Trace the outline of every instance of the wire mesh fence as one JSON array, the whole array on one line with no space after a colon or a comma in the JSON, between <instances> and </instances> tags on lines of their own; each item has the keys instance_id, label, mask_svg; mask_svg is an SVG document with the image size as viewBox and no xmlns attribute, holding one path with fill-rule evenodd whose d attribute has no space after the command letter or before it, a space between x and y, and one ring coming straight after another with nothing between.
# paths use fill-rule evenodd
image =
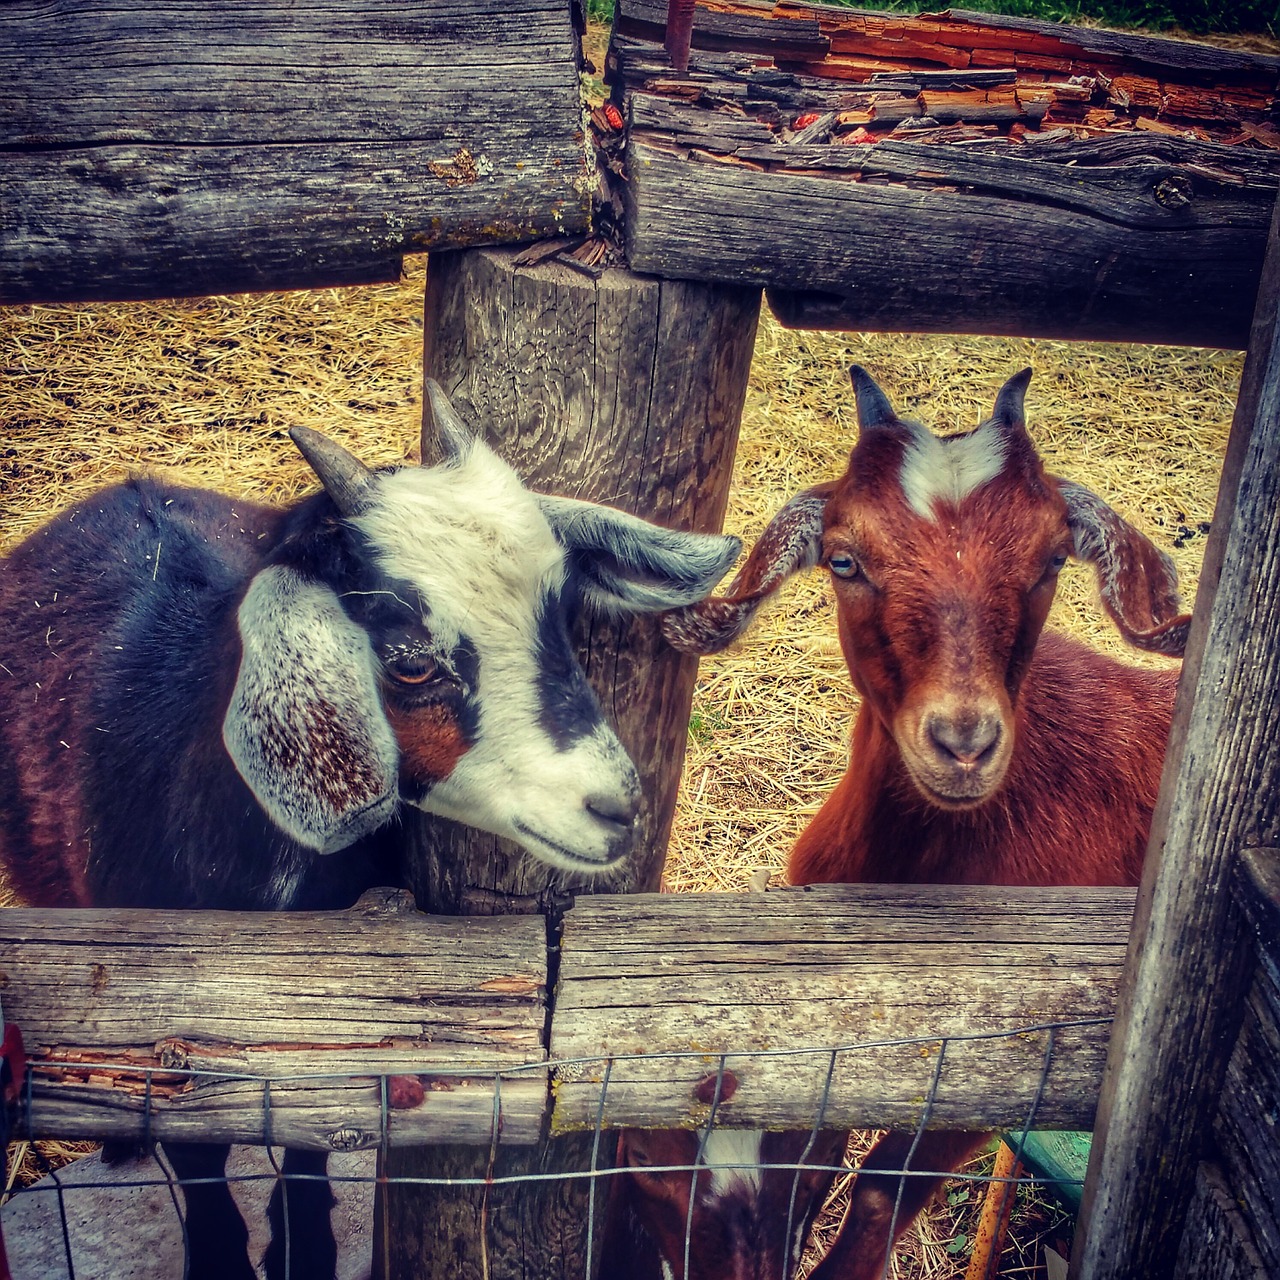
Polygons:
<instances>
[{"instance_id":1,"label":"wire mesh fence","mask_svg":"<svg viewBox=\"0 0 1280 1280\"><path fill-rule=\"evenodd\" d=\"M231 1188L250 1235L250 1254L266 1249L266 1197L317 1186L334 1192L340 1280L359 1280L372 1266L372 1226L379 1187L421 1185L521 1192L538 1183L571 1182L582 1196L583 1280L590 1280L621 1204L634 1207L656 1188L681 1188L682 1238L657 1243L669 1274L698 1280L696 1237L725 1202L762 1219L756 1241L779 1238L778 1280L797 1278L812 1257L799 1247L824 1196L849 1170L833 1142L832 1097L842 1060L890 1045L915 1048L933 1058L928 1087L918 1102L913 1125L891 1134L886 1148L894 1157L860 1178L886 1199L889 1219L880 1244L883 1280L903 1274L892 1245L922 1197L912 1187L932 1189L942 1178L956 1179L976 1193L993 1184L1037 1188L1071 1197L1081 1178L1024 1166L1026 1140L1040 1120L1065 1032L1106 1026L1105 1017L1033 1023L966 1035L866 1040L834 1046L565 1058L500 1072L489 1079L488 1165L475 1177L386 1174L397 1111L422 1105L426 1090L450 1088L449 1075L361 1077L361 1083L378 1091L380 1124L376 1135L358 1129L350 1151L299 1156L271 1145L280 1090L288 1084L323 1091L351 1077L313 1074L267 1078L191 1069L145 1069L142 1117L131 1142L142 1155L113 1165L80 1161L53 1170L33 1185L12 1188L3 1219L15 1280L115 1280L119 1242L126 1241L132 1276L190 1275L193 1243L188 1217L207 1187ZM948 1065L962 1045L970 1050L1012 1038L1040 1045L1039 1084L1016 1124L1007 1124L1007 1107L992 1104L993 1128L1004 1128L1013 1151L1013 1174L953 1168L951 1159L939 1164L937 1132L947 1093ZM172 1143L156 1148L152 1104L156 1077L257 1083L266 1146L236 1148L230 1161L201 1176L178 1171ZM552 1081L589 1079L599 1084L587 1159L574 1167L504 1175L497 1158L504 1141L504 1096L521 1078L544 1076L549 1066ZM628 1161L627 1145L611 1132L611 1090L628 1067L666 1059L692 1060L703 1073L693 1093L683 1147L646 1148L643 1160ZM789 1146L781 1147L734 1108L738 1084L767 1058L821 1063L824 1085L810 1114L796 1119ZM31 1139L41 1133L40 1077L60 1068L42 1062L28 1069L6 1139ZM275 1273L293 1280L318 1280L299 1263L291 1268L287 1254ZM679 1158L651 1159L664 1150ZM137 1073L136 1062L119 1066Z\"/></svg>"}]
</instances>

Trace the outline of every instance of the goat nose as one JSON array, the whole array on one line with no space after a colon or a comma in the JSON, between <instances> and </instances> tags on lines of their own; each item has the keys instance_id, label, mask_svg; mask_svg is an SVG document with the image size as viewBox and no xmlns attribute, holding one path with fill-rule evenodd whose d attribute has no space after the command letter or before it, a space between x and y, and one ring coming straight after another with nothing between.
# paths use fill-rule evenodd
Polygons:
<instances>
[{"instance_id":1,"label":"goat nose","mask_svg":"<svg viewBox=\"0 0 1280 1280\"><path fill-rule=\"evenodd\" d=\"M930 717L927 728L930 739L940 753L963 765L980 764L991 755L1000 738L1001 726L998 718L990 715L951 719L940 717Z\"/></svg>"},{"instance_id":2,"label":"goat nose","mask_svg":"<svg viewBox=\"0 0 1280 1280\"><path fill-rule=\"evenodd\" d=\"M590 795L584 800L584 806L591 815L606 825L618 828L623 831L629 831L634 824L639 813L640 805L639 795L631 791L620 793L601 793Z\"/></svg>"}]
</instances>

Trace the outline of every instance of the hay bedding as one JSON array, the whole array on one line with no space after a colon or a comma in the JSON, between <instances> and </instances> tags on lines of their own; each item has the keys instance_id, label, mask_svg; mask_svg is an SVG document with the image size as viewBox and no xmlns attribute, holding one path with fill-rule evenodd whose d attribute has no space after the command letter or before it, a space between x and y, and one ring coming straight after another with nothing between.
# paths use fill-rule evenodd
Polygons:
<instances>
[{"instance_id":1,"label":"hay bedding","mask_svg":"<svg viewBox=\"0 0 1280 1280\"><path fill-rule=\"evenodd\" d=\"M295 423L321 428L374 464L415 457L420 413L423 261L417 260L400 284L369 288L86 307L31 307L0 310L0 552L15 543L58 510L135 470L152 470L242 496L283 503L308 488L312 477L284 434ZM872 370L899 409L941 430L966 429L985 415L1002 380L1027 363L1036 368L1028 399L1030 428L1050 467L1097 490L1173 554L1192 599L1241 366L1237 354L1195 350L955 337L786 332L766 316L760 325L727 525L750 541L795 490L839 472L855 431L846 368L854 360ZM666 874L666 887L678 891L743 889L755 869L781 870L790 844L842 773L855 699L836 642L830 589L819 572L792 582L737 650L704 661L693 712L683 786ZM1101 618L1089 574L1077 566L1065 573L1051 623L1135 661L1160 662L1127 651ZM944 1246L964 1225L962 1203L923 1223L892 1273L919 1278L954 1274L956 1263Z\"/></svg>"}]
</instances>

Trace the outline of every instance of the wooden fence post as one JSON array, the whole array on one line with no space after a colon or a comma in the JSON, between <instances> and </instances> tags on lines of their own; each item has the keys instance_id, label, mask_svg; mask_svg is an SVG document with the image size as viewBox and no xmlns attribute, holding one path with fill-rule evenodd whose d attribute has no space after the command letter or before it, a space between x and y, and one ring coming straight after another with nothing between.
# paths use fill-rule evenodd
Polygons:
<instances>
[{"instance_id":1,"label":"wooden fence post","mask_svg":"<svg viewBox=\"0 0 1280 1280\"><path fill-rule=\"evenodd\" d=\"M554 262L520 270L510 251L477 251L433 257L429 270L425 325L425 372L440 381L457 406L535 489L605 502L672 526L716 531L723 518L760 304L759 290L642 278L614 269L595 280ZM584 618L575 635L590 679L645 783L646 805L638 848L627 869L602 885L552 872L504 841L445 822L419 819L406 827L411 883L421 909L472 915L541 910L548 915L553 944L559 912L573 892L652 890L658 885L685 745L696 663L665 646L654 617L613 620ZM508 1277L586 1280L587 1179L486 1188L390 1184L375 1216L375 1274L383 1280L503 1280ZM389 1153L387 1177L492 1177L586 1169L593 1139L588 1135L545 1141L536 1147L499 1148L492 1166L487 1148L445 1147Z\"/></svg>"},{"instance_id":2,"label":"wooden fence post","mask_svg":"<svg viewBox=\"0 0 1280 1280\"><path fill-rule=\"evenodd\" d=\"M1275 843L1280 816L1280 556L1280 209L1278 205L1200 590L1152 834L1104 1081L1072 1266L1073 1280L1146 1280L1173 1275L1194 1177L1239 1020L1250 950L1230 889L1233 864L1246 845Z\"/></svg>"}]
</instances>

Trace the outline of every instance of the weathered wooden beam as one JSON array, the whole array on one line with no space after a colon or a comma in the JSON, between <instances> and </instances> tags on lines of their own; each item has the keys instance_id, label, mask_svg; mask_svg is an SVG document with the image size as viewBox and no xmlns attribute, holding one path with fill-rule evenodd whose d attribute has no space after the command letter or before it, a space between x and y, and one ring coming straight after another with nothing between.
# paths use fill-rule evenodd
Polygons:
<instances>
[{"instance_id":1,"label":"weathered wooden beam","mask_svg":"<svg viewBox=\"0 0 1280 1280\"><path fill-rule=\"evenodd\" d=\"M955 9L917 15L779 0L775 5L748 0L714 0L695 9L692 44L695 49L740 51L771 55L780 60L815 62L827 54L862 51L896 61L944 62L950 53L963 56L967 65L990 65L993 57L1004 58L1006 66L1032 59L1061 62L1065 71L1077 70L1076 64L1131 64L1167 77L1205 77L1211 81L1227 77L1255 81L1270 75L1273 86L1280 78L1280 58L1167 38L1131 34ZM619 32L660 41L667 0L616 0L614 25ZM796 47L817 52L799 56L790 51Z\"/></svg>"},{"instance_id":2,"label":"weathered wooden beam","mask_svg":"<svg viewBox=\"0 0 1280 1280\"><path fill-rule=\"evenodd\" d=\"M1275 1138L1276 1117L1280 1115L1280 848L1247 850L1237 868L1236 894L1251 929L1256 958L1240 1034L1229 1061L1214 1120L1215 1154L1228 1181L1244 1231L1259 1256L1263 1275L1280 1275L1280 1147ZM1184 1232L1184 1254L1191 1246L1190 1234Z\"/></svg>"},{"instance_id":3,"label":"weathered wooden beam","mask_svg":"<svg viewBox=\"0 0 1280 1280\"><path fill-rule=\"evenodd\" d=\"M720 1123L750 1127L873 1127L912 1128L923 1120L944 1036L949 1041L928 1119L930 1126L979 1129L1035 1123L1045 1127L1090 1127L1133 903L1132 891L883 886L818 886L758 895L701 895L582 899L566 917L552 1040L555 1130L590 1129L601 1115L610 1126L686 1127L705 1122L708 1109L693 1096L696 1082L725 1066L737 1076L738 1090L717 1115Z\"/></svg>"},{"instance_id":4,"label":"weathered wooden beam","mask_svg":"<svg viewBox=\"0 0 1280 1280\"><path fill-rule=\"evenodd\" d=\"M368 0L338 8L269 3L247 7L229 0L196 5L130 0L106 8L77 0L51 5L19 0L0 11L0 139L6 194L0 205L0 302L113 299L327 285L394 278L404 252L532 239L586 228L594 182L583 145L577 74L578 47L569 4L544 0L457 0L407 7L396 0Z\"/></svg>"},{"instance_id":5,"label":"weathered wooden beam","mask_svg":"<svg viewBox=\"0 0 1280 1280\"><path fill-rule=\"evenodd\" d=\"M692 1086L724 1060L740 1083L722 1124L799 1128L813 1124L833 1049L839 1049L824 1116L830 1126L912 1125L920 1119L942 1040L950 1036L930 1123L980 1128L1027 1124L1048 1061L1035 1121L1044 1126L1089 1126L1134 896L1130 890L1006 889L935 886L819 886L757 895L587 895L565 915L558 996L552 1022L554 1126L561 1131L620 1125L679 1126L703 1120ZM487 1163L499 1072L502 1144L529 1142L544 1118L548 1095L544 1034L545 932L540 917L446 918L418 915L403 896L383 890L348 912L285 913L8 909L0 913L0 970L5 1018L23 1028L33 1067L28 1124L34 1136L193 1139L254 1142L350 1149L387 1142L471 1144ZM377 1076L419 1077L393 1087L384 1110ZM601 1114L601 1084L610 1058L608 1094Z\"/></svg>"},{"instance_id":6,"label":"weathered wooden beam","mask_svg":"<svg viewBox=\"0 0 1280 1280\"><path fill-rule=\"evenodd\" d=\"M522 269L511 251L480 250L432 257L424 322L424 366L496 450L537 490L603 502L677 528L716 531L723 519L760 304L759 290L646 279L613 267L594 279L553 261ZM676 798L697 664L664 643L655 615L610 618L586 612L573 630L580 657L601 704L640 773L643 795L636 848L624 868L595 880L553 872L496 837L427 818L407 826L409 877L419 903L431 910L472 914L541 910L555 917L570 894L657 888ZM571 1180L502 1188L391 1185L385 1215L378 1214L377 1275L383 1279L429 1275L461 1280L508 1275L580 1280L590 1273L586 1228L589 1185ZM589 1163L592 1138L576 1135L546 1142L534 1151L506 1152L491 1166L486 1153L460 1147L391 1152L383 1170L389 1177L476 1177L580 1171ZM426 430L424 452L435 444Z\"/></svg>"},{"instance_id":7,"label":"weathered wooden beam","mask_svg":"<svg viewBox=\"0 0 1280 1280\"><path fill-rule=\"evenodd\" d=\"M539 919L459 921L419 915L407 894L368 894L352 911L286 914L164 911L6 909L0 912L0 976L5 1018L22 1028L32 1070L20 1136L265 1142L325 1150L440 1141L490 1143L497 1111L503 1143L529 1143L538 1137L547 1099L543 1041L546 975L545 931ZM412 1076L385 1106L380 1076Z\"/></svg>"},{"instance_id":8,"label":"weathered wooden beam","mask_svg":"<svg viewBox=\"0 0 1280 1280\"><path fill-rule=\"evenodd\" d=\"M1276 206L1268 259L1199 589L1135 921L1075 1246L1073 1273L1079 1280L1132 1280L1174 1273L1185 1211L1241 1019L1253 949L1230 890L1236 859L1245 848L1273 843L1280 815L1280 671L1280 203Z\"/></svg>"},{"instance_id":9,"label":"weathered wooden beam","mask_svg":"<svg viewBox=\"0 0 1280 1280\"><path fill-rule=\"evenodd\" d=\"M667 54L652 40L655 0L621 0L607 68L617 101L629 105L626 199L627 248L632 268L670 277L765 285L774 312L790 327L957 332L1242 347L1247 339L1272 204L1280 184L1280 151L1254 142L1280 142L1280 59L1164 40L962 13L899 15L791 4L762 8L742 0L718 0L695 15L695 47L687 76L674 77ZM798 33L815 20L831 49L801 60L780 53L790 24Z\"/></svg>"},{"instance_id":10,"label":"weathered wooden beam","mask_svg":"<svg viewBox=\"0 0 1280 1280\"><path fill-rule=\"evenodd\" d=\"M712 137L700 149L687 135L668 141L649 131L632 133L628 148L627 225L629 258L635 269L661 275L766 285L771 305L783 323L799 327L949 332L1242 347L1247 339L1272 204L1280 184L1280 162L1232 148L1203 146L1172 164L1153 143L1119 167L1105 144L1027 143L1010 153L899 144L825 149L841 167L827 176L806 150L750 144L716 155ZM665 104L645 102L646 118L661 117ZM1138 148L1127 138L1115 153Z\"/></svg>"},{"instance_id":11,"label":"weathered wooden beam","mask_svg":"<svg viewBox=\"0 0 1280 1280\"><path fill-rule=\"evenodd\" d=\"M816 13L780 13L772 5L761 3L743 3L726 12L719 6L696 6L693 20L693 43L697 48L717 50L745 50L800 59L821 58L829 50L829 41L822 35ZM667 19L667 0L619 0L615 4L614 27L618 32L642 36L661 44Z\"/></svg>"}]
</instances>

